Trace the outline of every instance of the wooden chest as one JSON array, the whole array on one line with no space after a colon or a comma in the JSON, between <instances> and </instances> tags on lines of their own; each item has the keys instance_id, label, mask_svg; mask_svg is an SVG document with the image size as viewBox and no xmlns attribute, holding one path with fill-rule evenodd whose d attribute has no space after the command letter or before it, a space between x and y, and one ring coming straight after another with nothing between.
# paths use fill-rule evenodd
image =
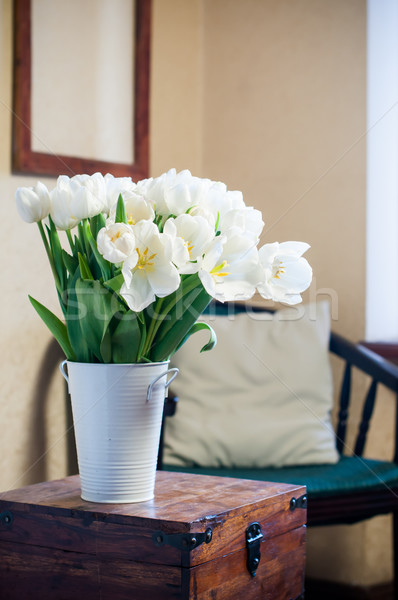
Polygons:
<instances>
[{"instance_id":1,"label":"wooden chest","mask_svg":"<svg viewBox=\"0 0 398 600\"><path fill-rule=\"evenodd\" d=\"M302 596L304 580L306 503L305 488L301 486L175 473L157 472L155 500L137 504L93 504L80 499L79 476L30 486L0 494L0 599L5 600L49 599L60 600L166 600L173 599L252 600L256 599L293 600Z\"/></svg>"}]
</instances>

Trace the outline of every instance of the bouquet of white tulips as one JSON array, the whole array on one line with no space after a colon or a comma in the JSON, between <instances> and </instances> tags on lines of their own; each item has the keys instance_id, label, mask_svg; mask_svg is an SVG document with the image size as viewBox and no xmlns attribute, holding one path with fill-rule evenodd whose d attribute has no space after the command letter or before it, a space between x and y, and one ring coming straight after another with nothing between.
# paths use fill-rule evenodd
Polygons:
<instances>
[{"instance_id":1,"label":"bouquet of white tulips","mask_svg":"<svg viewBox=\"0 0 398 600\"><path fill-rule=\"evenodd\" d=\"M259 238L264 225L260 211L245 205L241 192L228 190L223 183L195 177L187 170L178 173L173 169L163 175L134 183L130 178L116 178L109 174L60 176L51 192L40 182L33 188L18 188L16 195L17 209L24 220L38 225L52 270L64 320L60 319L39 302L30 297L32 304L61 346L68 360L82 362L127 363L157 362L168 360L192 333L200 329L210 330L210 340L201 350L209 350L215 345L216 337L211 327L197 320L212 298L222 301L250 299L257 290L264 298L294 304L301 301L300 293L309 286L313 272L302 255L310 246L300 242L270 243L258 248ZM67 232L61 245L59 230Z\"/></svg>"}]
</instances>

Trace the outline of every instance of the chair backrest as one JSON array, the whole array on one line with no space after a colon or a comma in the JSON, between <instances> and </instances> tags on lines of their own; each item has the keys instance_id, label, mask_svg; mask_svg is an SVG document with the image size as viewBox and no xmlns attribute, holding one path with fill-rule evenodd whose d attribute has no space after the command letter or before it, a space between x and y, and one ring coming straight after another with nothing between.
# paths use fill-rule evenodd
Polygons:
<instances>
[{"instance_id":1,"label":"chair backrest","mask_svg":"<svg viewBox=\"0 0 398 600\"><path fill-rule=\"evenodd\" d=\"M353 368L357 368L370 376L371 380L363 404L362 416L358 429L354 450L355 455L362 456L366 442L366 438L375 403L377 389L380 383L397 394L397 408L398 406L398 368L384 359L360 344L354 344L332 331L330 342L330 351L345 361L345 366L339 401L338 423L336 431L338 452L342 453L345 442L351 395L351 379ZM398 463L398 438L396 433L395 442L394 462ZM396 423L396 432L398 428L398 417Z\"/></svg>"}]
</instances>

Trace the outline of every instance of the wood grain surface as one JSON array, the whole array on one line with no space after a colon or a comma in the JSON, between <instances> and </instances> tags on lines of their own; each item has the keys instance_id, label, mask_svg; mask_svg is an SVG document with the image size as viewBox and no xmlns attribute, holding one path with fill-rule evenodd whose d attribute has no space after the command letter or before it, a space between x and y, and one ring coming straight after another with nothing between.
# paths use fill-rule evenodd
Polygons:
<instances>
[{"instance_id":1,"label":"wood grain surface","mask_svg":"<svg viewBox=\"0 0 398 600\"><path fill-rule=\"evenodd\" d=\"M245 600L261 598L289 599L298 597L303 589L305 554L305 509L290 510L290 499L305 494L305 489L301 486L176 473L158 472L154 500L133 504L100 504L83 501L80 497L79 476L0 493L0 512L9 511L13 518L11 525L0 520L0 599L40 598L69 599L83 598L120 599L128 598L156 600L172 598L221 600L239 597L238 590L244 589ZM176 548L169 544L156 545L153 538L154 532L161 531L165 534L205 532L209 526L212 530L212 539L191 551ZM253 579L247 570L246 529L253 521L258 521L262 527L261 560L257 575Z\"/></svg>"}]
</instances>

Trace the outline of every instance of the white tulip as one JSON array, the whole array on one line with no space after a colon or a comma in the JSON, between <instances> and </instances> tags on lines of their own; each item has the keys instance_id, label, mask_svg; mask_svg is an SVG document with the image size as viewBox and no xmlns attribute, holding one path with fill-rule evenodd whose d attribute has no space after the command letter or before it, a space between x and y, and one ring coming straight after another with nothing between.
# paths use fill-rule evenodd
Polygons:
<instances>
[{"instance_id":1,"label":"white tulip","mask_svg":"<svg viewBox=\"0 0 398 600\"><path fill-rule=\"evenodd\" d=\"M72 189L77 189L76 185L88 190L95 200L98 206L101 206L102 210L106 205L106 183L104 178L101 173L97 172L90 176L85 174L81 175L77 175L73 176L70 180Z\"/></svg>"},{"instance_id":2,"label":"white tulip","mask_svg":"<svg viewBox=\"0 0 398 600\"><path fill-rule=\"evenodd\" d=\"M136 192L142 195L152 203L158 215L164 215L168 216L170 214L165 201L165 189L172 185L176 177L176 171L174 168L156 178L151 178L139 181L136 187Z\"/></svg>"},{"instance_id":3,"label":"white tulip","mask_svg":"<svg viewBox=\"0 0 398 600\"><path fill-rule=\"evenodd\" d=\"M57 228L63 230L68 230L73 228L79 223L80 219L73 214L72 205L72 196L68 187L59 184L57 187L52 190L50 194L52 206L51 213L51 217Z\"/></svg>"},{"instance_id":4,"label":"white tulip","mask_svg":"<svg viewBox=\"0 0 398 600\"><path fill-rule=\"evenodd\" d=\"M257 285L262 278L262 273L259 262L258 252L255 244L247 236L243 236L240 230L238 228L229 230L228 235L221 235L216 237L208 252L199 261L199 278L209 295L222 302L226 301L243 300L249 299L254 295Z\"/></svg>"},{"instance_id":5,"label":"white tulip","mask_svg":"<svg viewBox=\"0 0 398 600\"><path fill-rule=\"evenodd\" d=\"M186 273L185 268L189 263L190 259L189 248L187 244L183 238L178 236L176 227L173 218L169 218L166 222L163 229L163 233L169 237L172 243L172 261L174 265L178 268L179 272Z\"/></svg>"},{"instance_id":6,"label":"white tulip","mask_svg":"<svg viewBox=\"0 0 398 600\"><path fill-rule=\"evenodd\" d=\"M131 177L121 177L117 178L112 175L108 173L104 176L104 180L106 189L106 211L107 215L115 204L116 206L120 193L124 197L125 193L135 190L136 184L132 181Z\"/></svg>"},{"instance_id":7,"label":"white tulip","mask_svg":"<svg viewBox=\"0 0 398 600\"><path fill-rule=\"evenodd\" d=\"M178 173L172 186L165 189L164 195L168 213L178 216L183 214L194 207L198 207L202 205L210 188L212 182L207 179L202 179L191 175L189 171L184 171Z\"/></svg>"},{"instance_id":8,"label":"white tulip","mask_svg":"<svg viewBox=\"0 0 398 600\"><path fill-rule=\"evenodd\" d=\"M64 230L73 228L79 222L84 219L95 216L106 210L105 202L106 198L106 191L104 179L101 174L97 173L92 176L84 175L77 175L71 178L64 176L60 176L57 181L57 185L52 191L50 195L52 204L51 217L57 227Z\"/></svg>"},{"instance_id":9,"label":"white tulip","mask_svg":"<svg viewBox=\"0 0 398 600\"><path fill-rule=\"evenodd\" d=\"M259 292L264 298L292 305L302 301L301 292L308 288L312 279L312 270L307 260L301 256L310 247L307 243L290 241L290 242L265 244L259 251L260 264L263 270L263 280L257 287Z\"/></svg>"},{"instance_id":10,"label":"white tulip","mask_svg":"<svg viewBox=\"0 0 398 600\"><path fill-rule=\"evenodd\" d=\"M39 181L35 187L21 187L16 190L15 198L19 214L23 220L29 223L38 222L47 217L51 208L50 196L47 187Z\"/></svg>"},{"instance_id":11,"label":"white tulip","mask_svg":"<svg viewBox=\"0 0 398 600\"><path fill-rule=\"evenodd\" d=\"M154 301L156 296L165 297L178 289L180 282L180 276L172 261L172 241L169 235L160 233L156 225L149 221L141 220L133 228L136 241L136 249L137 255L133 255L124 262L122 270L124 281L120 291L121 294L132 311L142 311Z\"/></svg>"},{"instance_id":12,"label":"white tulip","mask_svg":"<svg viewBox=\"0 0 398 600\"><path fill-rule=\"evenodd\" d=\"M213 231L216 225L219 232L224 232L227 228L234 227L239 220L241 229L244 223L246 229L246 233L254 239L259 237L259 232L263 226L260 213L251 208L246 209L241 191L228 191L224 183L196 177L191 174L188 169L177 173L175 169L171 170L154 179L148 179L138 182L135 191L152 202L157 214L166 217L172 216L177 217L187 213L193 216L200 216L206 219ZM245 211L240 214L226 216L230 211Z\"/></svg>"},{"instance_id":13,"label":"white tulip","mask_svg":"<svg viewBox=\"0 0 398 600\"><path fill-rule=\"evenodd\" d=\"M204 203L207 194L213 183L208 179L199 178L192 175L188 169L177 173L175 169L172 169L158 177L144 180L137 183L136 191L144 196L153 202L157 214L166 217L172 215L177 216L185 213L192 208L200 206Z\"/></svg>"},{"instance_id":14,"label":"white tulip","mask_svg":"<svg viewBox=\"0 0 398 600\"><path fill-rule=\"evenodd\" d=\"M262 219L262 213L258 210L251 207L245 207L243 208L232 209L228 211L220 218L219 227L221 233L228 231L228 229L237 227L241 230L242 234L248 236L257 244L264 226L264 222Z\"/></svg>"},{"instance_id":15,"label":"white tulip","mask_svg":"<svg viewBox=\"0 0 398 600\"><path fill-rule=\"evenodd\" d=\"M97 241L98 250L105 259L112 263L117 264L124 262L129 257L134 256L136 261L139 258L136 250L136 243L134 234L130 226L123 223L115 223L106 226L98 232Z\"/></svg>"},{"instance_id":16,"label":"white tulip","mask_svg":"<svg viewBox=\"0 0 398 600\"><path fill-rule=\"evenodd\" d=\"M193 207L189 214L204 216L214 229L216 227L218 233L226 233L228 229L238 226L246 234L253 239L257 241L264 224L262 220L261 213L250 207L246 207L243 198L242 192L238 191L228 191L224 183L218 182L210 182L211 184L201 203Z\"/></svg>"},{"instance_id":17,"label":"white tulip","mask_svg":"<svg viewBox=\"0 0 398 600\"><path fill-rule=\"evenodd\" d=\"M122 196L124 201L127 220L129 225L134 225L141 220L148 220L153 221L155 214L150 202L146 200L143 196L132 190L122 192ZM110 210L110 221L115 220L117 204L117 201Z\"/></svg>"},{"instance_id":18,"label":"white tulip","mask_svg":"<svg viewBox=\"0 0 398 600\"><path fill-rule=\"evenodd\" d=\"M198 270L197 259L204 254L215 236L214 229L204 217L200 216L193 216L189 214L184 214L172 219L168 219L165 224L163 229L164 233L172 236L174 246L173 261L179 268L181 273L193 273Z\"/></svg>"},{"instance_id":19,"label":"white tulip","mask_svg":"<svg viewBox=\"0 0 398 600\"><path fill-rule=\"evenodd\" d=\"M201 204L193 209L192 214L201 214L207 218L211 215L214 223L218 223L218 230L220 230L220 225L223 221L225 215L232 210L244 209L245 205L243 198L242 192L238 191L228 191L224 183L218 182L211 182L209 189Z\"/></svg>"}]
</instances>

